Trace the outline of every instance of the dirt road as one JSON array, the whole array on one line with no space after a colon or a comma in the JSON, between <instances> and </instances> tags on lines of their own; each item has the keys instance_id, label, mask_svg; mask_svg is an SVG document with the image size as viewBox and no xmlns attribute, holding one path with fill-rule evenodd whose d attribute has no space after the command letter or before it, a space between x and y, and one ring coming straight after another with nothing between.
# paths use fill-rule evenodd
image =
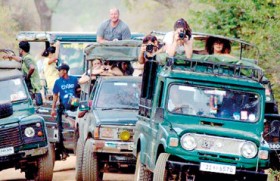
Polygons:
<instances>
[{"instance_id":1,"label":"dirt road","mask_svg":"<svg viewBox=\"0 0 280 181\"><path fill-rule=\"evenodd\" d=\"M74 181L75 179L75 156L71 156L65 161L57 161L55 164L54 172L53 181ZM0 180L3 181L3 180L8 181L21 181L25 180L25 175L18 170L12 169L8 169L0 172ZM111 174L105 174L103 180L108 181L129 181L133 180L133 174L113 174L109 173Z\"/></svg>"}]
</instances>

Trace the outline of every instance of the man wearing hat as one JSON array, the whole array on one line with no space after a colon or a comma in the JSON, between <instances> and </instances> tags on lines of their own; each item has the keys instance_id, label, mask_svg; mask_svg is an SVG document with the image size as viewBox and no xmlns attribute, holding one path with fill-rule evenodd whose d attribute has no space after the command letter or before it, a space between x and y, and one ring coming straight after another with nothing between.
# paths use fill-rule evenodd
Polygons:
<instances>
[{"instance_id":1,"label":"man wearing hat","mask_svg":"<svg viewBox=\"0 0 280 181\"><path fill-rule=\"evenodd\" d=\"M60 152L62 155L62 159L66 159L68 155L63 144L62 129L62 115L65 110L66 109L70 109L71 107L71 103L70 103L72 98L77 98L77 96L76 92L78 88L78 80L76 77L68 75L69 67L67 64L62 64L57 68L59 72L59 78L55 82L53 90L53 101L51 115L53 118L57 112L57 117L56 119L58 123L59 129L60 139L59 146ZM57 111L55 110L57 103L59 97L59 99L60 103L57 109Z\"/></svg>"}]
</instances>

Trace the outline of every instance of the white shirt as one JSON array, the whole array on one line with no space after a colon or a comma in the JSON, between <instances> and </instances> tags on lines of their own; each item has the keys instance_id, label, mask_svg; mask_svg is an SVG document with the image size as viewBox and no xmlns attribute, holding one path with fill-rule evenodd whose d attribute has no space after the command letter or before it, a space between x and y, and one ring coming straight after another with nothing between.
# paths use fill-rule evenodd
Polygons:
<instances>
[{"instance_id":1,"label":"white shirt","mask_svg":"<svg viewBox=\"0 0 280 181\"><path fill-rule=\"evenodd\" d=\"M172 42L173 44L174 35L174 31L173 31L166 33L166 34L163 39L163 41L167 46L171 46ZM181 45L176 48L176 52L179 54L184 54L185 52L184 46L182 45Z\"/></svg>"}]
</instances>

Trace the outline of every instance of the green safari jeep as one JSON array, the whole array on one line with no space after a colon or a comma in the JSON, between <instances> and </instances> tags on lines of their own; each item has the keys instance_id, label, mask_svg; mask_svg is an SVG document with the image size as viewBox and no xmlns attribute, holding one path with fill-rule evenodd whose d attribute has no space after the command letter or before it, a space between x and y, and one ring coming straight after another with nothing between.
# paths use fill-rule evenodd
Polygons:
<instances>
[{"instance_id":1,"label":"green safari jeep","mask_svg":"<svg viewBox=\"0 0 280 181\"><path fill-rule=\"evenodd\" d=\"M156 181L171 180L259 180L266 181L267 177L263 170L269 167L269 147L263 138L265 106L265 89L262 83L263 72L256 64L240 59L218 55L198 54L194 53L192 59L174 58L168 57L164 66L155 61L146 62L143 76L139 110L134 137L134 148L133 152L137 159L135 175L135 180L152 180Z\"/></svg>"},{"instance_id":2,"label":"green safari jeep","mask_svg":"<svg viewBox=\"0 0 280 181\"><path fill-rule=\"evenodd\" d=\"M23 77L23 73L18 69L22 68L20 63L12 61L0 60L0 139L0 170L2 170L10 168L21 169L25 174L26 179L51 181L53 176L53 154L48 143L45 123L43 118L35 114L34 106Z\"/></svg>"}]
</instances>

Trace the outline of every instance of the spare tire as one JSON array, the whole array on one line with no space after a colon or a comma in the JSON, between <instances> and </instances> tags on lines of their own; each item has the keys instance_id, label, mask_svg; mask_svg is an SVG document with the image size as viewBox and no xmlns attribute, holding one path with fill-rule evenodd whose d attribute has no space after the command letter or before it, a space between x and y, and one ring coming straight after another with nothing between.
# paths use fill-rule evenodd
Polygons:
<instances>
[{"instance_id":1,"label":"spare tire","mask_svg":"<svg viewBox=\"0 0 280 181\"><path fill-rule=\"evenodd\" d=\"M9 116L13 114L13 106L11 102L9 101L0 101L0 118L4 118Z\"/></svg>"}]
</instances>

